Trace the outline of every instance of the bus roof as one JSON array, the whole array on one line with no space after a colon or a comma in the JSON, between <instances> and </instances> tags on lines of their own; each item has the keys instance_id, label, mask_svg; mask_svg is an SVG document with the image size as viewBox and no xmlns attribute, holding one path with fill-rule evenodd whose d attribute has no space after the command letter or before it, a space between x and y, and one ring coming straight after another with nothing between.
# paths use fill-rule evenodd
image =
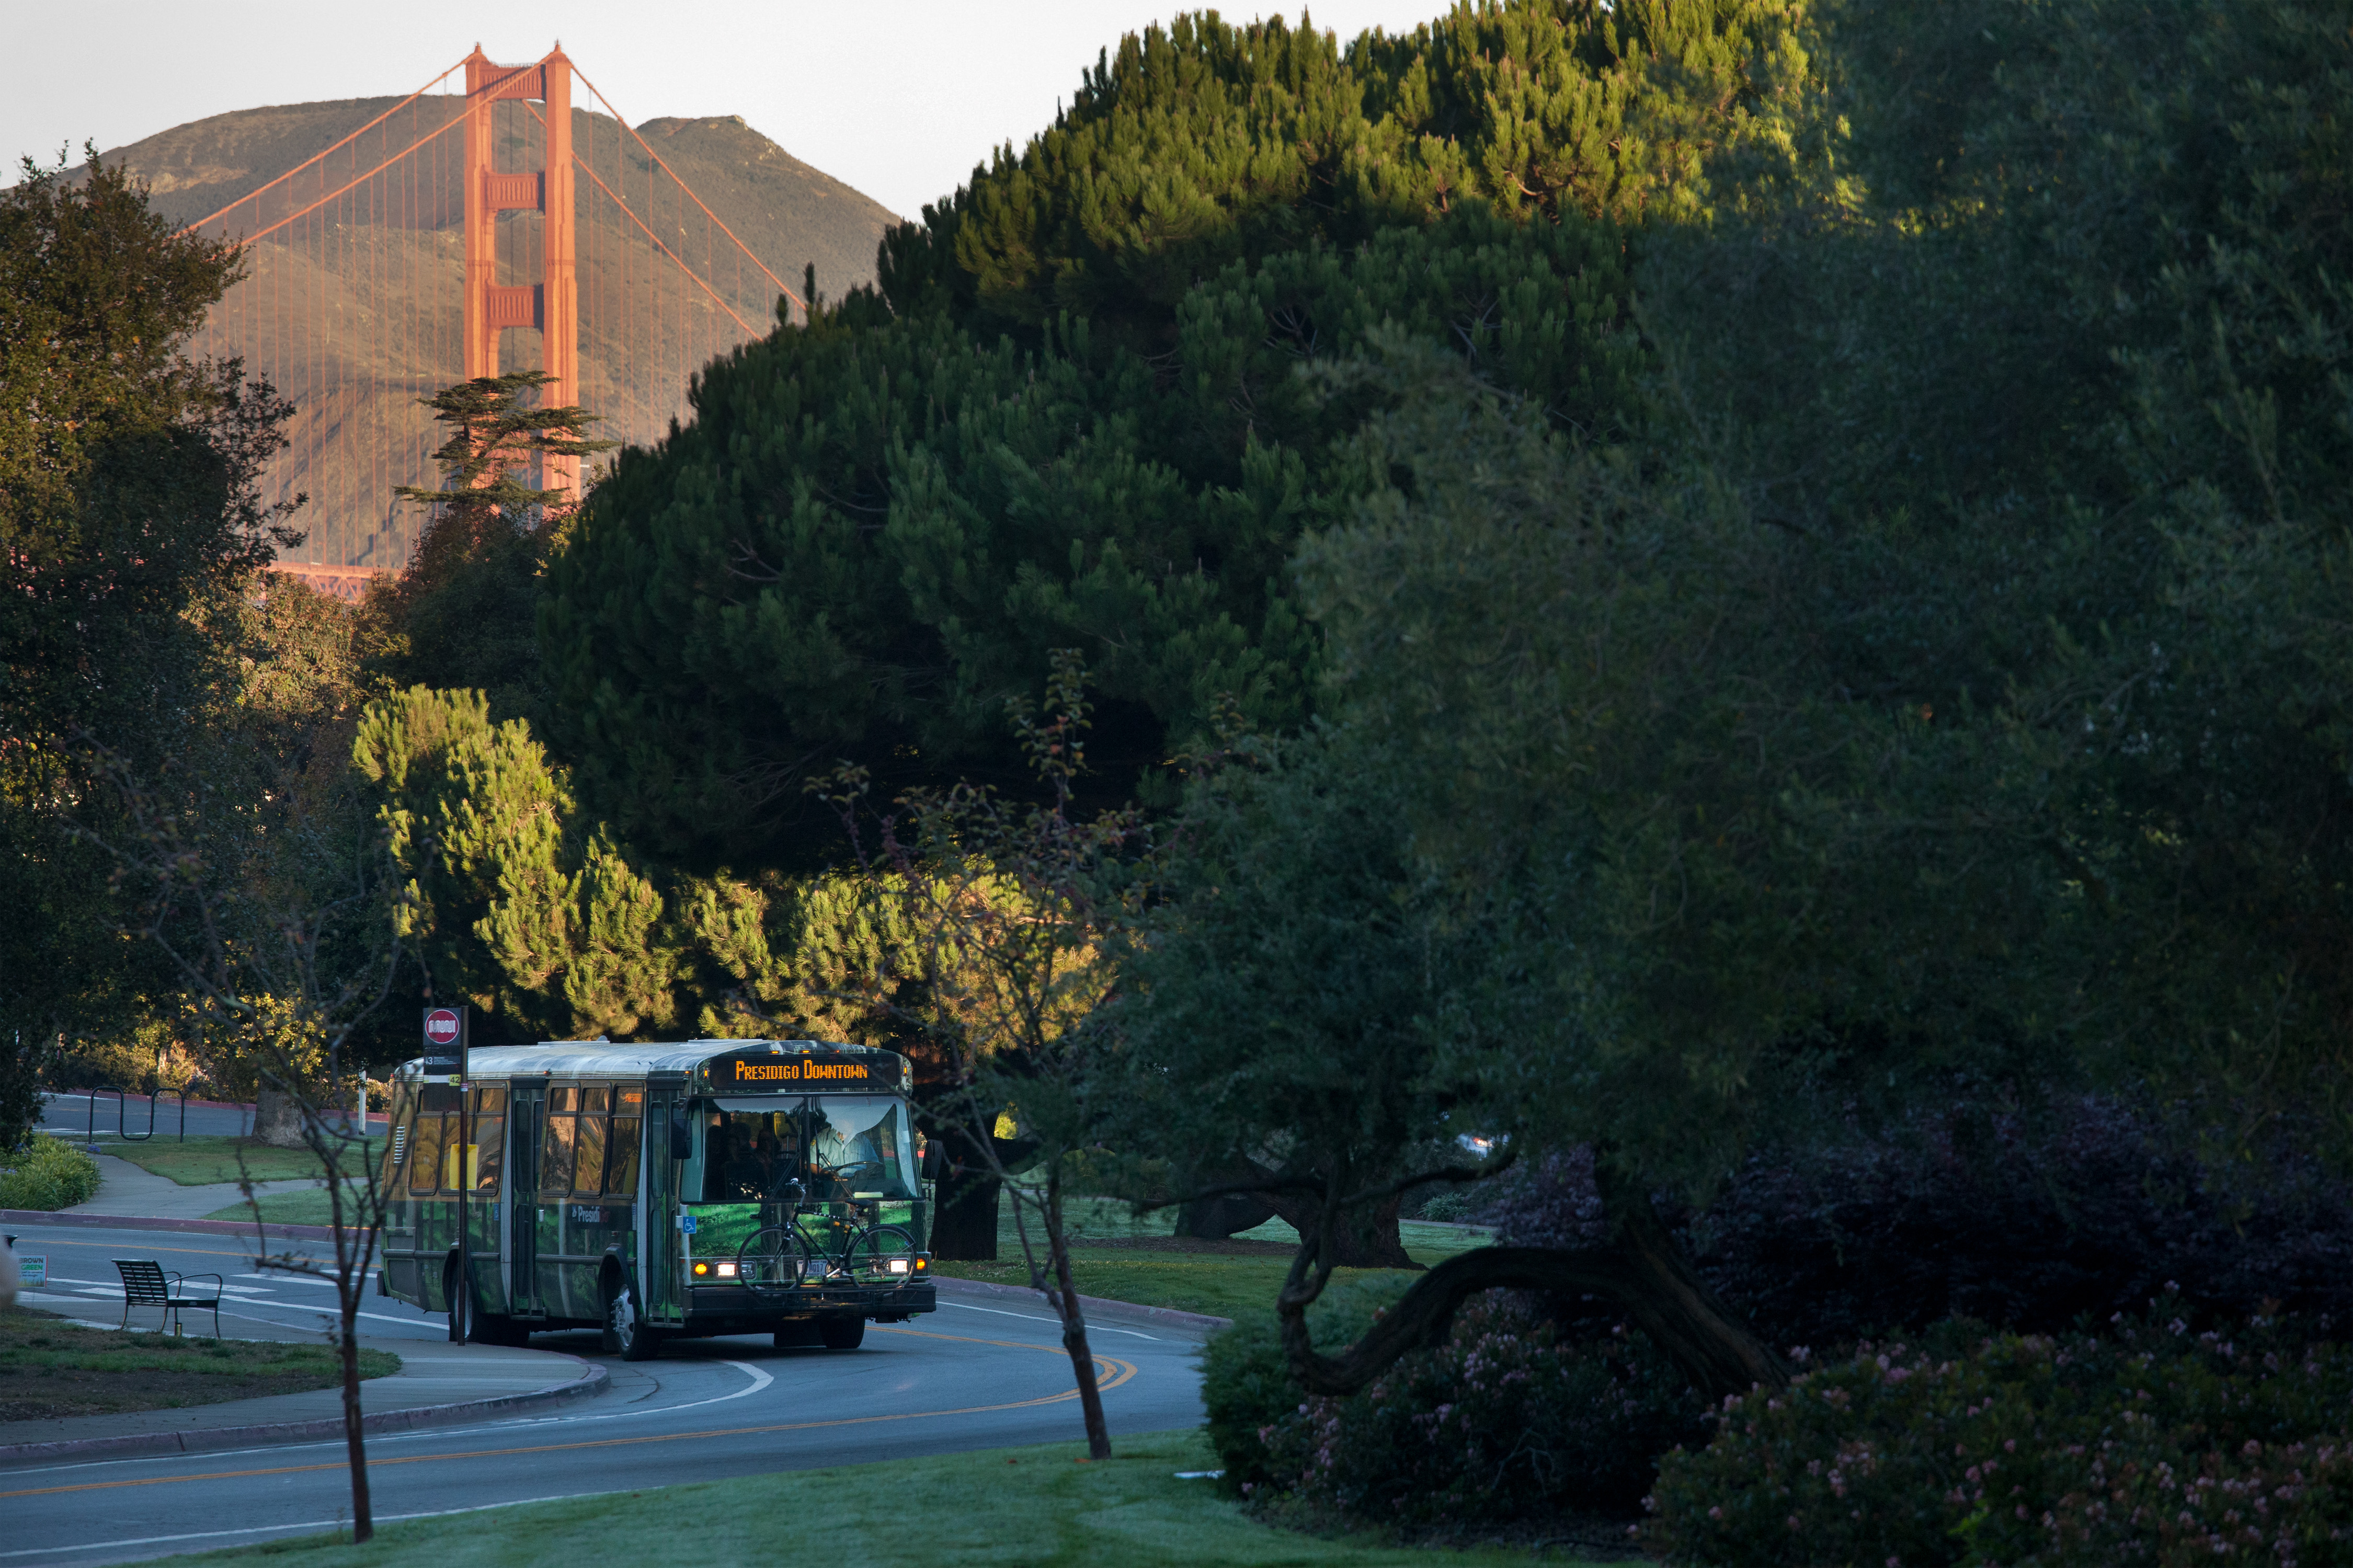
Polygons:
<instances>
[{"instance_id":1,"label":"bus roof","mask_svg":"<svg viewBox=\"0 0 2353 1568\"><path fill-rule=\"evenodd\" d=\"M875 1047L832 1042L707 1039L684 1042L614 1043L607 1040L547 1042L535 1045L475 1047L467 1054L469 1079L527 1076L638 1077L655 1072L691 1073L709 1059L733 1052L772 1047L784 1056L820 1052L829 1056L873 1056L902 1060L897 1054ZM405 1077L421 1076L426 1058L405 1061L397 1071Z\"/></svg>"}]
</instances>

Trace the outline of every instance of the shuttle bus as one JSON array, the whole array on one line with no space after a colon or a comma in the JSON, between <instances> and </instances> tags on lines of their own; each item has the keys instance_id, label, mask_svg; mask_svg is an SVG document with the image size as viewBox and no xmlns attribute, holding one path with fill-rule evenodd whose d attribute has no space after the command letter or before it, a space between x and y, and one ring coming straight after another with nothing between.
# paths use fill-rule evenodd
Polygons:
<instances>
[{"instance_id":1,"label":"shuttle bus","mask_svg":"<svg viewBox=\"0 0 2353 1568\"><path fill-rule=\"evenodd\" d=\"M856 1349L868 1321L898 1321L937 1308L925 1245L928 1217L906 1099L912 1082L907 1059L885 1049L801 1041L703 1040L680 1044L551 1043L471 1050L462 1086L442 1058L412 1059L395 1074L391 1121L381 1171L386 1199L379 1293L451 1316L451 1332L493 1342L521 1343L534 1331L596 1327L607 1352L644 1361L668 1338L767 1331L778 1344ZM461 1310L459 1233L470 1249L471 1310Z\"/></svg>"}]
</instances>

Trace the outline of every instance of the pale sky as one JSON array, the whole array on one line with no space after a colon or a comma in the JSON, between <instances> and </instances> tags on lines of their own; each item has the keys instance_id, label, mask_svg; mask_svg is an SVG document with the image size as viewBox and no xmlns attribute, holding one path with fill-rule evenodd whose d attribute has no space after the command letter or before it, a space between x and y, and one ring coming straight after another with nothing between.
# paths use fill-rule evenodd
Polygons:
<instances>
[{"instance_id":1,"label":"pale sky","mask_svg":"<svg viewBox=\"0 0 2353 1568\"><path fill-rule=\"evenodd\" d=\"M1027 0L1001 4L923 0L841 5L741 0L504 0L464 5L436 0L366 5L313 0L85 0L75 5L8 5L7 47L0 55L0 184L13 183L21 154L50 162L62 143L78 153L86 137L110 149L212 114L270 104L407 94L480 43L501 64L537 58L556 41L628 119L737 114L793 154L908 217L965 180L993 146L1041 131L1104 47L1187 7L1148 0ZM1347 39L1369 26L1400 32L1447 8L1448 0L1347 0L1314 5L1314 23ZM1226 6L1234 19L1295 7Z\"/></svg>"}]
</instances>

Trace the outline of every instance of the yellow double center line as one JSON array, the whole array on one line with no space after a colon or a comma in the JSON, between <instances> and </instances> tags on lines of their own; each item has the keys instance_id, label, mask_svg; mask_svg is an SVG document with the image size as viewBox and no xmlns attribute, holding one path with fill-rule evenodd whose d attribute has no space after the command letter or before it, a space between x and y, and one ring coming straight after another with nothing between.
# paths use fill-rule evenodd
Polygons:
<instances>
[{"instance_id":1,"label":"yellow double center line","mask_svg":"<svg viewBox=\"0 0 2353 1568\"><path fill-rule=\"evenodd\" d=\"M1075 1399L1077 1389L1022 1401L963 1408L602 1439L451 1453L369 1458L369 1468L511 1456L520 1456L738 1436L762 1435L918 1419L928 1419L1020 1409ZM0 1500L42 1495L258 1477L347 1468L348 1460L197 1474L80 1483L0 1492ZM1134 1364L1113 1358L1093 1357L1099 1389L1116 1388L1138 1374ZM1058 1347L955 1336L920 1331L882 1328L880 1331L1063 1354Z\"/></svg>"}]
</instances>

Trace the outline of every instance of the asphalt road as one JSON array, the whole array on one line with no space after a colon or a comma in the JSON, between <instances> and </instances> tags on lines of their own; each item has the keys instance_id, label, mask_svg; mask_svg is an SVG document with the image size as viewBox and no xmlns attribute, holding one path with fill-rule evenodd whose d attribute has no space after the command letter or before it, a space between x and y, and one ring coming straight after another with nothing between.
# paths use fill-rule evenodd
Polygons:
<instances>
[{"instance_id":1,"label":"asphalt road","mask_svg":"<svg viewBox=\"0 0 2353 1568\"><path fill-rule=\"evenodd\" d=\"M668 1484L1080 1437L1080 1418L1069 1363L1044 1308L1016 1300L983 1306L957 1302L903 1325L871 1325L860 1351L775 1350L765 1336L677 1342L649 1363L600 1357L593 1333L542 1334L532 1344L605 1362L613 1382L607 1394L531 1416L370 1438L371 1486L377 1521L542 1499L641 1489ZM332 1529L349 1521L349 1478L340 1440L179 1456L0 1467L0 1568L86 1568ZM223 1317L224 1332L272 1338L322 1330L332 1295L320 1284L256 1274L233 1237L27 1226L21 1248L47 1253L55 1290L80 1282L120 1301L109 1258L132 1253L184 1271L220 1271L242 1292ZM1194 1339L1151 1322L1106 1320L1092 1326L1106 1408L1114 1435L1194 1426L1202 1419ZM399 1303L371 1297L364 1331L381 1342L447 1340L442 1322Z\"/></svg>"},{"instance_id":2,"label":"asphalt road","mask_svg":"<svg viewBox=\"0 0 2353 1568\"><path fill-rule=\"evenodd\" d=\"M44 1094L40 1127L56 1133L71 1133L77 1142L91 1131L101 1142L116 1142L122 1128L135 1140L149 1131L151 1103L146 1095L130 1094L120 1102L112 1091L86 1096L79 1094ZM248 1131L250 1111L242 1109L188 1105L185 1115L185 1131L189 1135L237 1136ZM181 1105L176 1099L167 1095L153 1104L153 1138L171 1142L181 1131Z\"/></svg>"}]
</instances>

